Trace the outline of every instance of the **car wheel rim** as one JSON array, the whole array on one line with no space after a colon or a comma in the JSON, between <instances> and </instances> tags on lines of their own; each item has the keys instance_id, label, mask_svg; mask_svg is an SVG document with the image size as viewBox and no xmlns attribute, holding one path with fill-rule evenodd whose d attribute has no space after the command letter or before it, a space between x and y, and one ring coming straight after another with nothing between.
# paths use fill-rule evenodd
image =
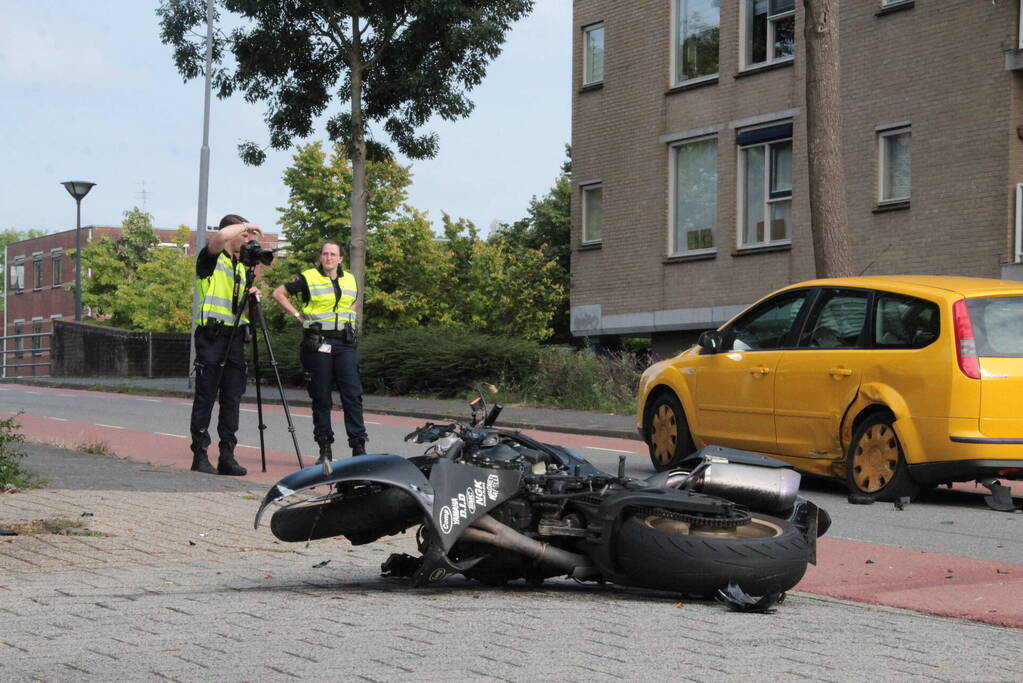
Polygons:
<instances>
[{"instance_id":1,"label":"car wheel rim","mask_svg":"<svg viewBox=\"0 0 1023 683\"><path fill-rule=\"evenodd\" d=\"M674 411L667 405L660 405L655 412L652 424L652 441L654 452L654 458L661 464L666 465L674 458L678 436L678 425Z\"/></svg>"},{"instance_id":2,"label":"car wheel rim","mask_svg":"<svg viewBox=\"0 0 1023 683\"><path fill-rule=\"evenodd\" d=\"M888 424L876 424L867 429L857 443L853 461L853 478L857 488L866 493L874 493L884 488L894 477L899 462L899 451L897 438L893 429Z\"/></svg>"}]
</instances>

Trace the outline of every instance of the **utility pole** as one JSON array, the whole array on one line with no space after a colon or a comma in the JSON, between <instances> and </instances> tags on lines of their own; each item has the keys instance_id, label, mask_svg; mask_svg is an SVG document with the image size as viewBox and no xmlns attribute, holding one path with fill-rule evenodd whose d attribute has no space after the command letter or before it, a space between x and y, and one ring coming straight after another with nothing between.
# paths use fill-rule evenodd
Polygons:
<instances>
[{"instance_id":1,"label":"utility pole","mask_svg":"<svg viewBox=\"0 0 1023 683\"><path fill-rule=\"evenodd\" d=\"M209 127L210 111L213 32L213 0L207 0L207 35L203 127L203 138L200 154L200 162L195 251L197 255L205 246L206 239L209 168ZM195 327L195 313L199 306L198 289L193 289L193 306L192 339L190 347L189 367L187 371L188 387L192 389L192 371L195 361L194 337Z\"/></svg>"}]
</instances>

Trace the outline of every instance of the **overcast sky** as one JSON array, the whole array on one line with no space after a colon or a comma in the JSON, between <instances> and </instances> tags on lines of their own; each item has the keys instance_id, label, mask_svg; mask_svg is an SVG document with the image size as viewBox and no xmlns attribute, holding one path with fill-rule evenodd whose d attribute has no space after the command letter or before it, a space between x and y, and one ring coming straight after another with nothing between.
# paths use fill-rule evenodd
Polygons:
<instances>
[{"instance_id":1,"label":"overcast sky","mask_svg":"<svg viewBox=\"0 0 1023 683\"><path fill-rule=\"evenodd\" d=\"M0 0L0 160L0 228L61 230L75 227L74 202L59 183L65 180L88 180L98 184L82 203L82 225L120 225L124 211L137 205L152 213L157 227L195 226L202 124L202 79L183 83L173 65L170 48L160 42L154 0ZM439 133L440 151L434 160L414 162L409 202L439 223L441 212L470 219L485 231L493 221L511 222L524 216L531 196L545 194L556 178L570 134L570 78L571 0L537 0L533 14L512 28L500 57L490 66L485 82L470 94L477 107L471 117L453 123L438 121L425 128ZM238 213L272 230L288 196L280 178L293 153L271 152L266 163L257 169L243 165L235 152L239 141L267 141L262 105L249 105L239 97L212 101L209 223L228 213ZM322 126L309 141L326 138Z\"/></svg>"}]
</instances>

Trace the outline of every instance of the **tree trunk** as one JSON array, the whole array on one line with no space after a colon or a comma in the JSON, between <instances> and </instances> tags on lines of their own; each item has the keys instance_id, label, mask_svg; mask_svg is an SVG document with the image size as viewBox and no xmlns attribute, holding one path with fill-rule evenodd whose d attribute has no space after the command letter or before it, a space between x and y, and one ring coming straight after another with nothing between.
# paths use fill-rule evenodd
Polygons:
<instances>
[{"instance_id":1,"label":"tree trunk","mask_svg":"<svg viewBox=\"0 0 1023 683\"><path fill-rule=\"evenodd\" d=\"M351 238L348 259L349 268L356 279L358 288L358 297L355 303L358 326L363 326L363 311L367 245L366 136L361 101L362 77L364 66L361 53L361 43L359 29L359 15L352 13L352 48L350 57L351 71L351 99L352 129L351 133L353 142L352 157Z\"/></svg>"},{"instance_id":2,"label":"tree trunk","mask_svg":"<svg viewBox=\"0 0 1023 683\"><path fill-rule=\"evenodd\" d=\"M811 228L817 277L842 277L854 275L849 239L846 194L846 178L842 153L842 127L838 22L839 0L804 0L805 19L807 141Z\"/></svg>"}]
</instances>

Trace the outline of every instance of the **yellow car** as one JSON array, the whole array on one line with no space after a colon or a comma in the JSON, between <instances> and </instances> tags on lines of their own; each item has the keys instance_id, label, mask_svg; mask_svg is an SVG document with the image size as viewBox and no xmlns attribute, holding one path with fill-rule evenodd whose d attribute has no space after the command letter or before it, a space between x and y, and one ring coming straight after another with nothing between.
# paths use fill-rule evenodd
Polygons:
<instances>
[{"instance_id":1,"label":"yellow car","mask_svg":"<svg viewBox=\"0 0 1023 683\"><path fill-rule=\"evenodd\" d=\"M765 297L717 330L704 332L693 349L649 367L640 380L637 423L657 471L673 468L695 448L715 444L777 456L804 472L846 479L850 492L884 500L917 495L922 488L953 481L1023 478L1023 283L979 278L924 276L887 276L815 280L792 285Z\"/></svg>"}]
</instances>

